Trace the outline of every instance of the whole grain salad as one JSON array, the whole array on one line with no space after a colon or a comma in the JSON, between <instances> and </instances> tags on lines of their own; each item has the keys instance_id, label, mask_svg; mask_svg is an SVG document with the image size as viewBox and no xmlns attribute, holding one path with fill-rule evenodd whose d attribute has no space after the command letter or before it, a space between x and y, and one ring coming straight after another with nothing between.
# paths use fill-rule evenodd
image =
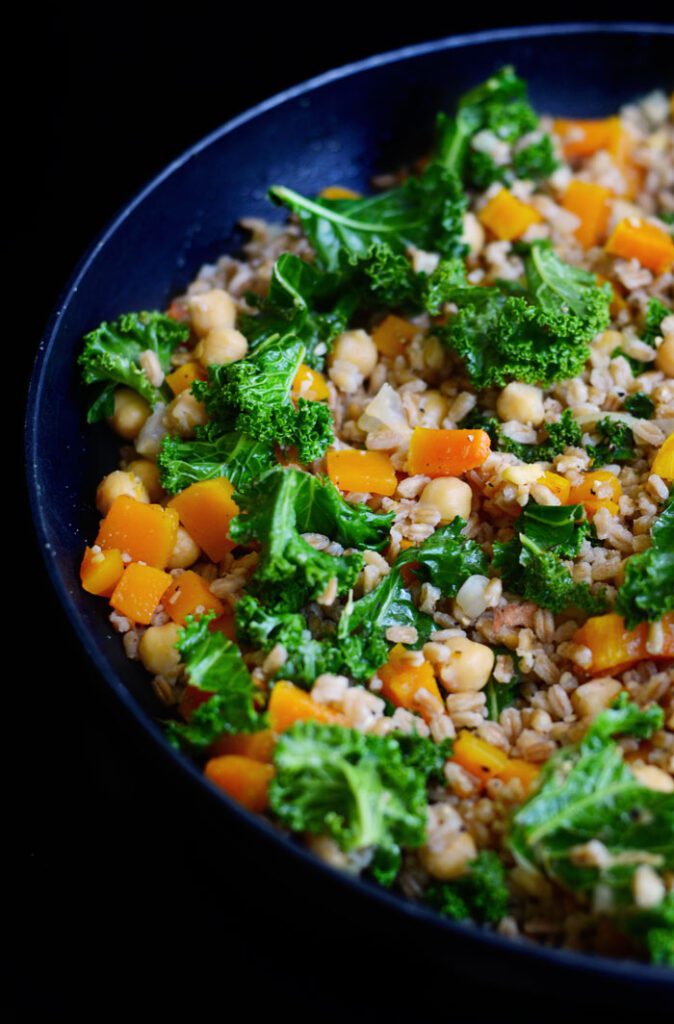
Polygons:
<instances>
[{"instance_id":1,"label":"whole grain salad","mask_svg":"<svg viewBox=\"0 0 674 1024\"><path fill-rule=\"evenodd\" d=\"M673 99L658 91L600 121L538 118L514 69L506 66L439 116L432 154L374 182L366 197L332 182L310 198L279 184L269 195L290 214L285 225L244 219L250 237L242 252L207 266L166 312L130 312L89 332L79 362L92 396L89 421L106 419L123 440L119 466L102 479L95 498L103 521L80 567L84 589L110 602L109 618L129 658L141 660L163 705L169 739L199 761L208 779L250 810L264 815L335 868L387 885L447 916L541 943L674 964L674 136Z\"/></svg>"}]
</instances>

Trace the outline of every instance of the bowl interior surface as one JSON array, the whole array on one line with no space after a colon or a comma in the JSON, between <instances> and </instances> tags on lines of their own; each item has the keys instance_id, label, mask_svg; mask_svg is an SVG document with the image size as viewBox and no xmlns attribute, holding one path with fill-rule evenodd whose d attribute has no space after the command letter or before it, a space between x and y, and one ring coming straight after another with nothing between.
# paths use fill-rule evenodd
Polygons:
<instances>
[{"instance_id":1,"label":"bowl interior surface","mask_svg":"<svg viewBox=\"0 0 674 1024\"><path fill-rule=\"evenodd\" d=\"M162 714L140 665L127 660L107 621L106 605L81 591L78 570L84 544L96 534L98 518L93 502L97 481L117 464L118 442L105 425L86 426L87 396L79 383L76 361L83 335L101 322L129 310L162 308L192 280L202 264L239 248L243 237L235 225L243 215L279 221L286 216L266 199L267 187L280 183L309 194L336 182L365 192L374 173L391 170L431 148L436 111L450 108L457 97L503 64L512 63L527 81L537 111L587 117L608 115L631 99L661 87L670 92L674 84L673 29L630 26L611 30L601 29L508 30L430 44L364 62L293 89L231 122L180 158L132 201L88 252L65 293L41 342L31 387L27 426L27 463L33 511L48 570L68 616L103 678L155 742L168 751L156 719ZM571 956L570 963L614 974L611 963ZM625 968L634 980L654 978L657 972L635 965ZM219 810L242 818L241 812L222 796ZM188 760L170 752L197 781L200 777ZM541 953L559 964L566 955Z\"/></svg>"}]
</instances>

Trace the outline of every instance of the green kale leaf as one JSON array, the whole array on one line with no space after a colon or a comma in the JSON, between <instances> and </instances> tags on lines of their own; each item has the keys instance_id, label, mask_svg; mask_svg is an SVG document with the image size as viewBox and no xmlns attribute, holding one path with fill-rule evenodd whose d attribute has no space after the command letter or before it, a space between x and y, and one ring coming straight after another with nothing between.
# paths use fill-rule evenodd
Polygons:
<instances>
[{"instance_id":1,"label":"green kale leaf","mask_svg":"<svg viewBox=\"0 0 674 1024\"><path fill-rule=\"evenodd\" d=\"M271 811L292 831L331 836L344 851L373 851L378 880L385 885L393 882L401 861L401 848L414 848L424 843L427 806L425 778L422 771L406 763L400 746L395 736L378 737L339 726L302 722L294 725L279 738L274 751L275 776L270 785L269 795Z\"/></svg>"},{"instance_id":2,"label":"green kale leaf","mask_svg":"<svg viewBox=\"0 0 674 1024\"><path fill-rule=\"evenodd\" d=\"M605 417L597 423L596 430L601 439L598 444L590 447L588 451L592 459L592 465L599 467L616 463L623 463L631 461L634 457L635 451L634 441L631 427L627 424L609 417Z\"/></svg>"},{"instance_id":3,"label":"green kale leaf","mask_svg":"<svg viewBox=\"0 0 674 1024\"><path fill-rule=\"evenodd\" d=\"M230 536L233 541L244 544L257 543L261 546L260 558L251 582L253 592L263 596L266 604L272 611L295 612L320 596L332 581L336 580L338 594L343 594L353 586L363 564L362 554L354 553L335 557L312 547L301 535L306 525L325 513L325 508L314 511L311 504L313 486L304 482L305 474L298 470L277 468L266 474L243 492L236 492L234 497L241 511L230 523ZM345 513L341 520L335 515L336 529L356 531L371 528L366 515L360 520ZM333 509L328 512L328 519L343 510L333 501Z\"/></svg>"},{"instance_id":4,"label":"green kale leaf","mask_svg":"<svg viewBox=\"0 0 674 1024\"><path fill-rule=\"evenodd\" d=\"M261 301L257 314L247 314L239 317L239 326L253 350L273 336L285 336L290 333L305 346L304 362L315 369L322 369L327 355L336 336L345 330L358 304L358 294L352 289L344 293L337 275L323 273L293 253L283 253L275 263L267 297Z\"/></svg>"},{"instance_id":5,"label":"green kale leaf","mask_svg":"<svg viewBox=\"0 0 674 1024\"><path fill-rule=\"evenodd\" d=\"M270 196L276 203L285 205L297 216L316 254L317 263L326 270L337 271L372 258L373 247L382 246L395 253L404 254L408 247L414 246L449 257L464 254L465 247L461 240L467 200L455 174L432 162L421 177L410 177L398 187L365 198L347 199L306 198L286 187L276 185L270 189Z\"/></svg>"},{"instance_id":6,"label":"green kale leaf","mask_svg":"<svg viewBox=\"0 0 674 1024\"><path fill-rule=\"evenodd\" d=\"M525 296L513 295L498 287L480 287L464 284L446 288L445 301L455 302L459 309L437 333L462 360L473 385L480 388L505 385L509 380L546 384L579 375L589 355L589 342L595 334L604 329L609 321L610 287L597 286L594 275L560 261L548 242L540 241L526 247L527 288Z\"/></svg>"},{"instance_id":7,"label":"green kale leaf","mask_svg":"<svg viewBox=\"0 0 674 1024\"><path fill-rule=\"evenodd\" d=\"M644 914L650 924L654 919L651 911L642 911L634 903L632 880L639 863L649 863L661 872L674 868L674 795L643 786L630 769L613 737L619 734L646 738L663 725L663 711L655 705L643 710L628 701L624 692L612 708L597 715L581 742L558 750L543 766L535 791L514 814L508 842L517 863L528 872L544 874L566 889L592 899L599 888L610 897L610 911L620 926L635 935L643 932ZM583 848L590 842L601 844L601 855L593 859L581 856ZM658 925L663 920L666 907L661 905ZM656 935L652 942L657 948L663 940Z\"/></svg>"},{"instance_id":8,"label":"green kale leaf","mask_svg":"<svg viewBox=\"0 0 674 1024\"><path fill-rule=\"evenodd\" d=\"M249 356L234 363L210 366L208 382L196 381L192 387L193 394L204 402L209 415L223 432L235 431L284 448L295 448L300 461L309 462L319 458L334 438L331 412L325 404L299 398L296 408L291 399L292 383L306 352L305 345L290 333L284 337L272 336L261 343Z\"/></svg>"},{"instance_id":9,"label":"green kale leaf","mask_svg":"<svg viewBox=\"0 0 674 1024\"><path fill-rule=\"evenodd\" d=\"M529 503L517 521L518 535L508 542L494 544L493 566L502 570L504 582L508 590L556 613L575 606L591 614L598 614L606 609L606 601L603 590L594 594L586 583L576 583L560 558L575 558L589 529L581 506L545 506Z\"/></svg>"},{"instance_id":10,"label":"green kale leaf","mask_svg":"<svg viewBox=\"0 0 674 1024\"><path fill-rule=\"evenodd\" d=\"M451 523L437 529L419 547L411 547L401 553L396 561L396 567L412 563L415 575L424 582L430 582L441 590L443 597L454 597L464 582L472 575L486 575L488 568L488 559L477 543L463 536L463 531L467 524L461 517L455 517Z\"/></svg>"},{"instance_id":11,"label":"green kale leaf","mask_svg":"<svg viewBox=\"0 0 674 1024\"><path fill-rule=\"evenodd\" d=\"M209 613L197 619L188 615L185 626L180 631L177 647L186 672L189 685L214 694L198 706L187 723L167 722L167 736L174 746L206 747L222 734L255 731L263 727L263 716L255 709L253 681L244 663L238 646L225 638L221 632L212 632L207 628L215 613Z\"/></svg>"},{"instance_id":12,"label":"green kale leaf","mask_svg":"<svg viewBox=\"0 0 674 1024\"><path fill-rule=\"evenodd\" d=\"M503 918L507 910L509 896L505 876L505 868L495 851L481 851L470 864L468 872L450 883L437 883L428 887L424 894L424 902L441 914L456 920L472 919L479 923L497 922Z\"/></svg>"},{"instance_id":13,"label":"green kale leaf","mask_svg":"<svg viewBox=\"0 0 674 1024\"><path fill-rule=\"evenodd\" d=\"M151 382L139 362L141 354L146 351L155 352L164 373L170 369L170 359L174 349L189 338L189 330L186 325L156 311L124 314L112 322L104 322L84 337L84 348L78 358L84 384L101 386L88 412L87 421L92 423L111 415L114 410L114 393L116 386L123 385L137 391L152 407L169 396L166 388L156 388Z\"/></svg>"},{"instance_id":14,"label":"green kale leaf","mask_svg":"<svg viewBox=\"0 0 674 1024\"><path fill-rule=\"evenodd\" d=\"M493 648L495 656L503 655L512 659L513 665L513 675L507 683L498 682L492 673L484 689L486 698L487 716L491 721L499 721L501 712L513 704L518 695L522 679L519 669L519 657L506 647L498 646Z\"/></svg>"},{"instance_id":15,"label":"green kale leaf","mask_svg":"<svg viewBox=\"0 0 674 1024\"><path fill-rule=\"evenodd\" d=\"M582 430L575 420L571 409L564 409L559 421L546 424L547 438L538 444L529 444L513 440L504 433L498 418L475 410L461 421L461 427L479 427L486 430L492 441L493 449L513 454L521 461L530 464L538 462L552 462L556 456L563 454L567 448L581 446Z\"/></svg>"},{"instance_id":16,"label":"green kale leaf","mask_svg":"<svg viewBox=\"0 0 674 1024\"><path fill-rule=\"evenodd\" d=\"M208 424L202 428L198 428L196 439L186 440L176 436L164 436L157 461L162 485L168 493L174 494L197 482L225 476L235 488L240 489L250 484L274 465L275 460L272 445L268 442L259 441L238 432L220 433L214 424Z\"/></svg>"},{"instance_id":17,"label":"green kale leaf","mask_svg":"<svg viewBox=\"0 0 674 1024\"><path fill-rule=\"evenodd\" d=\"M626 398L623 404L623 410L628 413L638 418L650 419L654 413L655 405L651 398L643 392L634 392Z\"/></svg>"},{"instance_id":18,"label":"green kale leaf","mask_svg":"<svg viewBox=\"0 0 674 1024\"><path fill-rule=\"evenodd\" d=\"M549 176L557 166L550 137L540 131L538 118L528 101L526 83L515 74L513 67L505 66L483 83L462 96L458 103L455 118L442 114L438 118L438 160L470 184L482 190L497 180L508 185L515 178L536 179ZM490 132L498 142L508 144L508 151L497 161L487 150L472 144L478 132Z\"/></svg>"},{"instance_id":19,"label":"green kale leaf","mask_svg":"<svg viewBox=\"0 0 674 1024\"><path fill-rule=\"evenodd\" d=\"M652 297L648 300L645 322L641 335L643 341L650 345L654 345L657 338L662 336L661 326L664 319L672 314L672 310L668 307L658 298Z\"/></svg>"},{"instance_id":20,"label":"green kale leaf","mask_svg":"<svg viewBox=\"0 0 674 1024\"><path fill-rule=\"evenodd\" d=\"M652 546L643 552L633 555L626 560L624 581L617 592L616 609L624 618L628 628L633 629L642 621L656 622L674 609L674 494L670 494L667 504L653 526L651 533Z\"/></svg>"}]
</instances>

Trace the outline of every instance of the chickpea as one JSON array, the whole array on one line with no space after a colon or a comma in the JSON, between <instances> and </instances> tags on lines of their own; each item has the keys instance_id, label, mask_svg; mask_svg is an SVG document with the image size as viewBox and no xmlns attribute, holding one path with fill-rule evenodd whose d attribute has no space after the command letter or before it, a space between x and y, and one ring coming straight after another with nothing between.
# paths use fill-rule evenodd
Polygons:
<instances>
[{"instance_id":1,"label":"chickpea","mask_svg":"<svg viewBox=\"0 0 674 1024\"><path fill-rule=\"evenodd\" d=\"M419 504L435 508L440 514L442 523L450 523L457 515L467 520L470 516L472 500L472 492L470 486L464 481L454 477L437 477L429 482L424 488L419 499Z\"/></svg>"},{"instance_id":2,"label":"chickpea","mask_svg":"<svg viewBox=\"0 0 674 1024\"><path fill-rule=\"evenodd\" d=\"M105 476L100 483L96 492L96 506L101 515L105 516L116 498L122 495L127 495L138 501L145 503L149 503L149 495L140 477L131 472L117 470Z\"/></svg>"},{"instance_id":3,"label":"chickpea","mask_svg":"<svg viewBox=\"0 0 674 1024\"><path fill-rule=\"evenodd\" d=\"M195 348L195 355L205 369L210 365L225 365L241 359L248 353L248 343L244 335L232 327L214 327L205 335Z\"/></svg>"},{"instance_id":4,"label":"chickpea","mask_svg":"<svg viewBox=\"0 0 674 1024\"><path fill-rule=\"evenodd\" d=\"M464 215L462 241L469 246L470 255L477 256L484 246L485 236L484 228L474 213L469 212Z\"/></svg>"},{"instance_id":5,"label":"chickpea","mask_svg":"<svg viewBox=\"0 0 674 1024\"><path fill-rule=\"evenodd\" d=\"M477 848L471 835L466 830L448 836L446 842L438 849L433 848L432 843L419 848L418 854L420 862L426 871L435 878L442 880L450 880L458 877L465 873L469 862L477 856Z\"/></svg>"},{"instance_id":6,"label":"chickpea","mask_svg":"<svg viewBox=\"0 0 674 1024\"><path fill-rule=\"evenodd\" d=\"M225 291L221 289L212 289L211 291L191 296L188 301L188 307L194 332L201 338L205 336L214 328L234 328L236 320L236 306L232 297Z\"/></svg>"},{"instance_id":7,"label":"chickpea","mask_svg":"<svg viewBox=\"0 0 674 1024\"><path fill-rule=\"evenodd\" d=\"M165 422L170 433L175 433L184 438L192 437L197 426L204 425L207 421L207 416L203 403L199 402L189 391L182 391L167 407L165 415Z\"/></svg>"},{"instance_id":8,"label":"chickpea","mask_svg":"<svg viewBox=\"0 0 674 1024\"><path fill-rule=\"evenodd\" d=\"M518 382L512 382L502 390L497 401L496 410L502 421L514 420L518 422L538 426L543 422L544 416L543 396L541 388Z\"/></svg>"},{"instance_id":9,"label":"chickpea","mask_svg":"<svg viewBox=\"0 0 674 1024\"><path fill-rule=\"evenodd\" d=\"M142 458L131 461L127 468L128 472L136 475L141 480L144 485L151 502L159 502L165 493L161 485L159 469L155 462L148 459Z\"/></svg>"},{"instance_id":10,"label":"chickpea","mask_svg":"<svg viewBox=\"0 0 674 1024\"><path fill-rule=\"evenodd\" d=\"M430 389L425 392L422 396L420 404L421 415L420 420L420 425L429 428L438 428L447 414L449 403L448 399L438 390Z\"/></svg>"},{"instance_id":11,"label":"chickpea","mask_svg":"<svg viewBox=\"0 0 674 1024\"><path fill-rule=\"evenodd\" d=\"M643 785L649 788L660 792L669 793L674 792L674 779L666 772L654 765L646 764L642 765L632 765L631 768L634 774Z\"/></svg>"},{"instance_id":12,"label":"chickpea","mask_svg":"<svg viewBox=\"0 0 674 1024\"><path fill-rule=\"evenodd\" d=\"M114 396L114 410L112 415L108 420L111 427L122 437L128 440L133 440L137 437L150 414L149 404L136 391L123 387L116 390Z\"/></svg>"},{"instance_id":13,"label":"chickpea","mask_svg":"<svg viewBox=\"0 0 674 1024\"><path fill-rule=\"evenodd\" d=\"M674 378L674 335L670 334L663 341L658 348L656 353L655 362L657 369L664 373L667 377Z\"/></svg>"},{"instance_id":14,"label":"chickpea","mask_svg":"<svg viewBox=\"0 0 674 1024\"><path fill-rule=\"evenodd\" d=\"M368 377L373 371L378 361L378 351L374 342L369 334L361 329L345 331L336 338L332 352L332 361L342 361L353 364L363 377Z\"/></svg>"},{"instance_id":15,"label":"chickpea","mask_svg":"<svg viewBox=\"0 0 674 1024\"><path fill-rule=\"evenodd\" d=\"M490 647L470 640L464 637L453 637L446 642L450 652L449 659L440 668L440 678L445 688L452 693L463 692L477 692L485 686L489 679L494 665L495 657Z\"/></svg>"},{"instance_id":16,"label":"chickpea","mask_svg":"<svg viewBox=\"0 0 674 1024\"><path fill-rule=\"evenodd\" d=\"M200 549L188 532L181 526L179 525L175 544L168 563L168 569L173 569L178 568L187 569L196 562L200 555Z\"/></svg>"},{"instance_id":17,"label":"chickpea","mask_svg":"<svg viewBox=\"0 0 674 1024\"><path fill-rule=\"evenodd\" d=\"M590 681L579 686L571 695L571 700L575 711L581 718L593 717L606 708L618 694L622 688L619 681L611 677L602 677Z\"/></svg>"},{"instance_id":18,"label":"chickpea","mask_svg":"<svg viewBox=\"0 0 674 1024\"><path fill-rule=\"evenodd\" d=\"M145 668L154 675L162 675L168 678L175 678L179 672L180 660L176 645L181 627L176 623L170 622L160 626L150 626L142 635L139 645L139 656Z\"/></svg>"}]
</instances>

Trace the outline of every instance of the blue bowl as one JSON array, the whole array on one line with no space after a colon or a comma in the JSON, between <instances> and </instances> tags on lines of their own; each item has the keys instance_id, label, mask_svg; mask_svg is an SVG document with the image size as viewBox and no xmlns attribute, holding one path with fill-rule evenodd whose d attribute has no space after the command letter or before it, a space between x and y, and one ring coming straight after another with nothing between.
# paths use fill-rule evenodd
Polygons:
<instances>
[{"instance_id":1,"label":"blue bowl","mask_svg":"<svg viewBox=\"0 0 674 1024\"><path fill-rule=\"evenodd\" d=\"M328 893L358 901L363 913L380 915L387 928L401 928L435 956L458 956L469 972L482 977L488 957L490 979L543 991L568 976L591 997L661 999L673 976L666 970L514 942L468 925L451 922L373 885L336 874L261 819L247 813L207 782L189 759L168 746L158 722L161 713L142 667L126 659L118 637L112 635L105 606L82 591L77 570L84 544L96 534L98 518L93 502L97 481L116 464L118 443L106 426L88 427L76 362L83 335L101 321L133 309L162 308L190 282L201 264L240 247L239 217L284 218L265 198L268 187L279 182L309 194L332 182L366 191L372 177L424 152L432 141L435 112L451 107L457 96L505 63L513 63L528 82L536 109L554 114L590 117L613 113L619 105L652 89L674 86L674 27L630 24L625 25L576 25L491 31L410 47L341 68L284 92L236 118L183 154L126 206L88 251L64 292L41 341L31 383L27 416L26 455L32 512L49 575L70 622L104 682L149 742L226 824L295 865Z\"/></svg>"}]
</instances>

